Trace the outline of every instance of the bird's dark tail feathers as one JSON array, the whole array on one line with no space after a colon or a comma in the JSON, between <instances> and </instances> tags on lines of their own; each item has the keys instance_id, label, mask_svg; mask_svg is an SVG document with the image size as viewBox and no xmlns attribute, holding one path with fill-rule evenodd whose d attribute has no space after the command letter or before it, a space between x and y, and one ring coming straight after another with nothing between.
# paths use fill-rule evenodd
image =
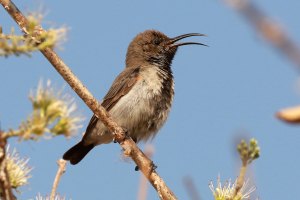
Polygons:
<instances>
[{"instance_id":1,"label":"bird's dark tail feathers","mask_svg":"<svg viewBox=\"0 0 300 200\"><path fill-rule=\"evenodd\" d=\"M80 142L71 148L63 155L63 159L69 161L73 165L75 165L81 161L94 146L94 144L84 145L82 141L80 141Z\"/></svg>"}]
</instances>

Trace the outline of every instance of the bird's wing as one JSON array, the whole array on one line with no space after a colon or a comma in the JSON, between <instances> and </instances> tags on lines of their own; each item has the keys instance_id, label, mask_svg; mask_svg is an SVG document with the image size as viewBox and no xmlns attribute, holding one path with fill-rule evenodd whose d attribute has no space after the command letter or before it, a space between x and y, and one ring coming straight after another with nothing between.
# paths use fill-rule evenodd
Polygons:
<instances>
[{"instance_id":1,"label":"bird's wing","mask_svg":"<svg viewBox=\"0 0 300 200\"><path fill-rule=\"evenodd\" d=\"M101 105L108 111L125 95L127 94L138 80L139 79L139 75L140 67L131 67L129 68L125 68L125 70L117 76L110 89L104 98L102 103ZM90 132L96 125L98 118L94 115L93 115L86 130L86 134Z\"/></svg>"},{"instance_id":2,"label":"bird's wing","mask_svg":"<svg viewBox=\"0 0 300 200\"><path fill-rule=\"evenodd\" d=\"M139 79L139 75L140 67L135 67L133 68L127 68L116 78L107 94L106 94L101 105L108 111L125 95L128 93L137 81Z\"/></svg>"}]
</instances>

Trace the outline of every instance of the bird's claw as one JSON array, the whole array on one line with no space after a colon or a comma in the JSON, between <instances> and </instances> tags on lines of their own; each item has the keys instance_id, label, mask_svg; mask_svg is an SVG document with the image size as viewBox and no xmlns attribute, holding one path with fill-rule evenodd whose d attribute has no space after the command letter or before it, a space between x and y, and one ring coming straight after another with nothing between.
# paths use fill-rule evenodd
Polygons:
<instances>
[{"instance_id":1,"label":"bird's claw","mask_svg":"<svg viewBox=\"0 0 300 200\"><path fill-rule=\"evenodd\" d=\"M152 160L151 165L151 172L155 171L157 168L157 164L156 166Z\"/></svg>"},{"instance_id":2,"label":"bird's claw","mask_svg":"<svg viewBox=\"0 0 300 200\"><path fill-rule=\"evenodd\" d=\"M154 163L153 160L150 165L151 165L151 173L157 169L157 167ZM139 171L140 169L137 165L135 168L135 171Z\"/></svg>"}]
</instances>

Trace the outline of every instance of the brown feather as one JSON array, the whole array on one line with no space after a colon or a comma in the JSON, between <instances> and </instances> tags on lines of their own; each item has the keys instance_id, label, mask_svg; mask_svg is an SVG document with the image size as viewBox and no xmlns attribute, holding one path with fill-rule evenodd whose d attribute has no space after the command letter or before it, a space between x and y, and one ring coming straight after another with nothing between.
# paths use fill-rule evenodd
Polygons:
<instances>
[{"instance_id":1,"label":"brown feather","mask_svg":"<svg viewBox=\"0 0 300 200\"><path fill-rule=\"evenodd\" d=\"M135 67L125 68L125 69L122 73L117 76L110 89L106 95L105 96L101 105L108 111L125 95L127 94L138 80L139 79L138 74L139 76L140 67L138 66L139 67ZM98 119L95 115L93 115L87 127L85 135L89 135L87 134L96 126Z\"/></svg>"},{"instance_id":2,"label":"brown feather","mask_svg":"<svg viewBox=\"0 0 300 200\"><path fill-rule=\"evenodd\" d=\"M132 68L127 68L116 78L106 96L105 96L101 105L108 111L125 95L127 94L134 85L137 82L140 69L140 67L130 67Z\"/></svg>"}]
</instances>

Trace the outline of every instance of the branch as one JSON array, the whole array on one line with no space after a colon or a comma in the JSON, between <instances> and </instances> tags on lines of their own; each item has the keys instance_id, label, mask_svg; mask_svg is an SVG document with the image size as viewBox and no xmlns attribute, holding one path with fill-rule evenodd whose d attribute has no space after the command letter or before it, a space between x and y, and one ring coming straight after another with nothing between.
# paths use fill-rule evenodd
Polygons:
<instances>
[{"instance_id":1,"label":"branch","mask_svg":"<svg viewBox=\"0 0 300 200\"><path fill-rule=\"evenodd\" d=\"M0 191L0 200L2 196L3 198L3 200L15 200L15 198L12 192L11 183L10 185L9 177L6 166L6 139L2 137L2 133L3 133L0 129Z\"/></svg>"},{"instance_id":2,"label":"branch","mask_svg":"<svg viewBox=\"0 0 300 200\"><path fill-rule=\"evenodd\" d=\"M248 165L254 160L258 158L260 155L260 147L258 146L258 142L253 137L248 144L243 140L240 142L237 148L238 152L239 152L242 163L241 170L240 168L240 173L236 182L234 193L234 197L239 196L245 183L245 177Z\"/></svg>"},{"instance_id":3,"label":"branch","mask_svg":"<svg viewBox=\"0 0 300 200\"><path fill-rule=\"evenodd\" d=\"M148 188L147 179L146 180L145 176L141 175L140 180L139 189L137 197L138 200L146 200L147 198L147 192ZM150 158L152 158L152 157L154 153L154 146L150 144L149 144L145 146L145 150L144 151L146 155Z\"/></svg>"},{"instance_id":4,"label":"branch","mask_svg":"<svg viewBox=\"0 0 300 200\"><path fill-rule=\"evenodd\" d=\"M191 200L201 200L199 192L198 192L194 182L192 178L193 177L187 176L185 178L184 176L183 183L188 193L188 196L189 194Z\"/></svg>"},{"instance_id":5,"label":"branch","mask_svg":"<svg viewBox=\"0 0 300 200\"><path fill-rule=\"evenodd\" d=\"M135 143L130 137L126 137L124 130L112 119L108 113L93 96L81 82L72 72L70 69L60 58L53 50L49 48L44 48L41 52L70 86L103 123L109 130L110 132L114 134L115 139L121 146L124 150L134 161L138 167L152 185L157 191L160 198L165 199L171 200L176 198L172 191L168 188L163 180L153 168L153 162L137 147ZM0 0L0 2L5 9L16 22L20 27L25 34L27 34L26 26L28 23L28 21L18 8L14 5L12 1L8 0ZM43 28L38 25L36 33L38 35L44 32Z\"/></svg>"},{"instance_id":6,"label":"branch","mask_svg":"<svg viewBox=\"0 0 300 200\"><path fill-rule=\"evenodd\" d=\"M54 200L55 198L56 193L58 184L60 180L61 176L62 176L66 169L66 166L67 162L65 160L61 159L57 161L58 167L59 167L53 183L53 186L51 191L50 200Z\"/></svg>"},{"instance_id":7,"label":"branch","mask_svg":"<svg viewBox=\"0 0 300 200\"><path fill-rule=\"evenodd\" d=\"M290 60L295 63L300 68L300 48L295 41L293 41L284 29L278 24L273 20L269 17L252 2L254 1L244 0L225 0L223 1L242 14L242 16L246 18L256 30L260 34L274 47L278 50Z\"/></svg>"},{"instance_id":8,"label":"branch","mask_svg":"<svg viewBox=\"0 0 300 200\"><path fill-rule=\"evenodd\" d=\"M235 189L234 196L237 196L243 186L245 182L245 177L248 165L248 163L246 162L242 162L242 166L241 166L239 175L237 179Z\"/></svg>"},{"instance_id":9,"label":"branch","mask_svg":"<svg viewBox=\"0 0 300 200\"><path fill-rule=\"evenodd\" d=\"M287 122L288 123L299 124L300 122L300 106L294 106L296 107L285 108L276 113L276 116L283 121Z\"/></svg>"}]
</instances>

